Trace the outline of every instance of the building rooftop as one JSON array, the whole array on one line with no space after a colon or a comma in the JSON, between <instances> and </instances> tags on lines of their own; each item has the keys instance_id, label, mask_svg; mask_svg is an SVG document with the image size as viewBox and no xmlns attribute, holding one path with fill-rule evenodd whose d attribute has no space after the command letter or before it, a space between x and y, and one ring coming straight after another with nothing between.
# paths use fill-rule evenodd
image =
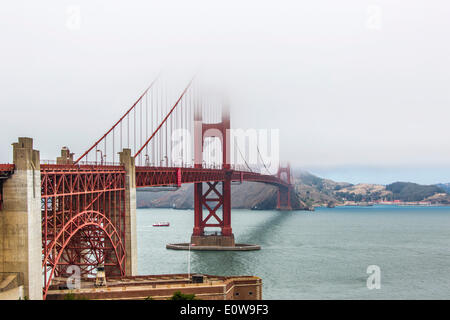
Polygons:
<instances>
[{"instance_id":1,"label":"building rooftop","mask_svg":"<svg viewBox=\"0 0 450 320\"><path fill-rule=\"evenodd\" d=\"M260 278L253 276L224 276L200 275L197 279L202 278L202 282L195 283L195 275L181 274L169 274L165 275L126 276L122 277L111 277L107 279L106 286L100 287L95 287L95 278L85 278L81 280L81 285L79 289L67 289L67 279L60 278L54 279L53 283L48 292L47 299L67 299L69 295L73 298L77 299L144 299L150 297L153 299L169 299L177 290L184 294L195 294L197 298L206 300L217 299L223 300L238 297L242 299L248 296L251 299L261 299L261 291L262 283Z\"/></svg>"}]
</instances>

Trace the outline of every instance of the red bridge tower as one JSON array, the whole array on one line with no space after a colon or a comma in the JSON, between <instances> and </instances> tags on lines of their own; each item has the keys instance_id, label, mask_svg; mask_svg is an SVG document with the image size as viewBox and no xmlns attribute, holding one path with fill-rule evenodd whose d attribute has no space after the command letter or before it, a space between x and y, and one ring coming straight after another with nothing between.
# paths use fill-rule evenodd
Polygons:
<instances>
[{"instance_id":1,"label":"red bridge tower","mask_svg":"<svg viewBox=\"0 0 450 320\"><path fill-rule=\"evenodd\" d=\"M277 177L281 180L283 180L288 183L288 187L285 187L281 186L278 188L277 207L278 210L292 210L291 199L291 193L292 189L291 178L290 164L286 164L288 165L286 167L282 167L280 166L277 173Z\"/></svg>"},{"instance_id":2,"label":"red bridge tower","mask_svg":"<svg viewBox=\"0 0 450 320\"><path fill-rule=\"evenodd\" d=\"M230 152L229 148L230 136L230 116L228 107L222 107L221 123L210 123L206 124L202 122L202 112L201 108L197 108L194 116L194 136L195 168L202 168L204 145L205 138L210 137L220 138L222 148L222 168L217 170L225 169L225 180L221 182L206 182L207 186L206 192L203 192L203 183L195 183L194 190L194 227L191 239L192 244L200 246L235 246L234 237L231 226L231 185L232 171L230 165ZM213 235L205 236L205 227L220 227L222 232L218 235ZM204 217L202 208L206 208L208 214ZM222 217L219 216L218 211L222 207Z\"/></svg>"}]
</instances>

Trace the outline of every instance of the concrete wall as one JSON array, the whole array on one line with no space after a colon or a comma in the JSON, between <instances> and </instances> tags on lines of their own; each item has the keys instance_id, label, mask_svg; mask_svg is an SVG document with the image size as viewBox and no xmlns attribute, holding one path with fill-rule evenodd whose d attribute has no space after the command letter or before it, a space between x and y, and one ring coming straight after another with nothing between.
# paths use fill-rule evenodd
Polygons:
<instances>
[{"instance_id":1,"label":"concrete wall","mask_svg":"<svg viewBox=\"0 0 450 320\"><path fill-rule=\"evenodd\" d=\"M126 275L132 276L137 275L137 240L136 217L136 183L135 160L131 155L131 149L124 149L120 154L120 162L125 166L126 174L126 179L125 183L126 187L125 198L125 203L126 207L125 214L125 221L126 227L125 238L126 260Z\"/></svg>"},{"instance_id":2,"label":"concrete wall","mask_svg":"<svg viewBox=\"0 0 450 320\"><path fill-rule=\"evenodd\" d=\"M175 292L179 291L184 294L195 294L196 298L203 300L262 300L262 279L255 277L228 277L224 279L218 276L215 280L204 278L205 283L191 283L185 280L188 276L184 274L184 280L174 281L173 277L178 275L164 275L168 282L161 281L161 276L143 276L153 278L154 280L123 278L123 281L116 279L117 283L113 284L109 283L108 287L96 288L93 286L75 290L51 290L48 292L47 299L52 300L62 300L69 293L73 294L76 298L95 299L134 299L136 300L151 297L156 300L165 300L170 298Z\"/></svg>"},{"instance_id":3,"label":"concrete wall","mask_svg":"<svg viewBox=\"0 0 450 320\"><path fill-rule=\"evenodd\" d=\"M234 281L232 286L227 290L226 300L262 300L262 279L248 280L244 279L239 281Z\"/></svg>"},{"instance_id":4,"label":"concrete wall","mask_svg":"<svg viewBox=\"0 0 450 320\"><path fill-rule=\"evenodd\" d=\"M5 291L0 292L0 300L23 300L25 299L24 290L23 286L19 286L12 289Z\"/></svg>"},{"instance_id":5,"label":"concrete wall","mask_svg":"<svg viewBox=\"0 0 450 320\"><path fill-rule=\"evenodd\" d=\"M3 209L0 213L0 226L1 230L0 239L0 272L19 272L23 275L24 283L24 295L30 299L42 299L42 287L43 283L42 270L42 242L41 219L41 188L40 159L39 152L33 149L33 140L29 138L19 138L18 142L13 144L13 156L15 167L15 173L3 184L3 192L4 204Z\"/></svg>"}]
</instances>

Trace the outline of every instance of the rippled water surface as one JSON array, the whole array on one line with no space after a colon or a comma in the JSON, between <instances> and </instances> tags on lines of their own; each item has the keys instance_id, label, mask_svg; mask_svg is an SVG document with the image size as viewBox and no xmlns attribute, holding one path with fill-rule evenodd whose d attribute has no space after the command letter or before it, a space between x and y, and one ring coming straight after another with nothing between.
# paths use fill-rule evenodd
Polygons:
<instances>
[{"instance_id":1,"label":"rippled water surface","mask_svg":"<svg viewBox=\"0 0 450 320\"><path fill-rule=\"evenodd\" d=\"M371 207L342 207L331 209L319 208L315 212L297 211L292 212L232 210L232 228L237 242L257 244L262 246L261 251L245 252L191 252L191 272L219 275L256 275L263 279L263 299L450 299L450 207L398 207L376 206ZM188 273L188 252L167 250L166 243L188 242L192 232L193 224L193 210L154 209L138 209L138 274ZM366 285L368 275L366 271L369 265L378 265L381 270L381 289L369 290ZM153 222L170 221L171 227L152 227Z\"/></svg>"}]
</instances>

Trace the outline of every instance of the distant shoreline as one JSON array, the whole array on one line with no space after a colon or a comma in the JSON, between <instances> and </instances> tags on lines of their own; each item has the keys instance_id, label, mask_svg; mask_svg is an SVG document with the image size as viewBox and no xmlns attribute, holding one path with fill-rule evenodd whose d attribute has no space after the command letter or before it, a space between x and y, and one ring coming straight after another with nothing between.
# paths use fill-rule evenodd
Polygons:
<instances>
[{"instance_id":1,"label":"distant shoreline","mask_svg":"<svg viewBox=\"0 0 450 320\"><path fill-rule=\"evenodd\" d=\"M319 207L323 208L323 207L327 208L342 207L363 207L382 206L405 207L409 206L420 207L450 207L450 204L438 203L428 203L412 202L408 202L386 203L367 203L361 202L363 203L342 203L344 204L339 203L332 206L331 207L325 204L323 205L318 205L314 207Z\"/></svg>"}]
</instances>

